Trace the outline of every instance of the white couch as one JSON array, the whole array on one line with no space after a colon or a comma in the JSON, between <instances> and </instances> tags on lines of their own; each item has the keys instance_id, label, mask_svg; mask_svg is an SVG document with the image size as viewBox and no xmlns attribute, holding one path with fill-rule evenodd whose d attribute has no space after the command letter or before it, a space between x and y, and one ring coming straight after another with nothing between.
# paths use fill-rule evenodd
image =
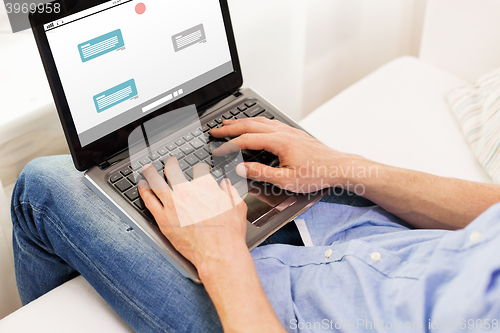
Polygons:
<instances>
[{"instance_id":1,"label":"white couch","mask_svg":"<svg viewBox=\"0 0 500 333\"><path fill-rule=\"evenodd\" d=\"M474 158L445 101L445 96L448 91L475 79L500 65L500 21L496 18L500 8L500 0L429 0L420 58L404 57L394 60L344 91L302 121L301 125L328 145L337 149L362 155L368 158L392 165L423 171L443 176L453 177L482 182L492 182ZM83 278L79 277L65 284L0 321L0 332L26 332L35 330L40 332L127 332L132 331ZM0 257L3 261L12 259ZM0 249L3 240L0 236Z\"/></svg>"}]
</instances>

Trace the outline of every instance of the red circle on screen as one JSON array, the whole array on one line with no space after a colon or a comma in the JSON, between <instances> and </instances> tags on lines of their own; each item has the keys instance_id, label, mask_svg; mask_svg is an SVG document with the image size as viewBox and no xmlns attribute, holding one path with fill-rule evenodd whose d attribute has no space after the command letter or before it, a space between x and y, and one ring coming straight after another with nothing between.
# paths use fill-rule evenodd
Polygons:
<instances>
[{"instance_id":1,"label":"red circle on screen","mask_svg":"<svg viewBox=\"0 0 500 333\"><path fill-rule=\"evenodd\" d=\"M136 13L140 15L141 15L146 11L146 7L144 3L138 3L135 8Z\"/></svg>"}]
</instances>

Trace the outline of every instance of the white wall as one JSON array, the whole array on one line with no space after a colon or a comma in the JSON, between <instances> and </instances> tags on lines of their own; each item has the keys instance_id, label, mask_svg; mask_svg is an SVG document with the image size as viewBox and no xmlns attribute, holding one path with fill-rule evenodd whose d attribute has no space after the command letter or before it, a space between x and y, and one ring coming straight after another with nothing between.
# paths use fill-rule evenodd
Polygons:
<instances>
[{"instance_id":1,"label":"white wall","mask_svg":"<svg viewBox=\"0 0 500 333\"><path fill-rule=\"evenodd\" d=\"M403 55L418 55L425 8L427 0L255 0L249 1L229 0L232 17L246 85L255 89L297 121L350 85L391 60Z\"/></svg>"}]
</instances>

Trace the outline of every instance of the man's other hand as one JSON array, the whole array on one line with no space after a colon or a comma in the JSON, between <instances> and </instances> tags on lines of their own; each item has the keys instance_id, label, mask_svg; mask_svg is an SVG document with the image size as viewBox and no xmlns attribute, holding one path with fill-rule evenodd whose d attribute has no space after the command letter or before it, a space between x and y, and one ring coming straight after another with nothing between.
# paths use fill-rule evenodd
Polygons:
<instances>
[{"instance_id":1,"label":"man's other hand","mask_svg":"<svg viewBox=\"0 0 500 333\"><path fill-rule=\"evenodd\" d=\"M317 191L327 187L345 186L346 179L345 174L353 167L354 161L363 160L360 156L341 153L326 146L303 131L290 127L277 120L271 120L261 117L251 119L225 120L222 128L211 129L211 135L217 138L228 137L235 138L229 142L238 145L241 150L265 150L279 157L281 167L275 168L254 162L243 163L237 166L236 171L240 176L255 180L271 183L289 191L299 193L308 193Z\"/></svg>"}]
</instances>

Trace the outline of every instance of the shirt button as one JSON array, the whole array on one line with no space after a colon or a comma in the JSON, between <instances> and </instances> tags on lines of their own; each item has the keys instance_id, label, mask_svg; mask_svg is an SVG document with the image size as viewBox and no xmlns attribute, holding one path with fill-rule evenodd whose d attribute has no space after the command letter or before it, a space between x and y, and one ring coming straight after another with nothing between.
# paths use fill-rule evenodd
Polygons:
<instances>
[{"instance_id":1,"label":"shirt button","mask_svg":"<svg viewBox=\"0 0 500 333\"><path fill-rule=\"evenodd\" d=\"M479 231L475 231L471 233L470 237L470 241L473 243L474 243L480 240L482 236L482 235Z\"/></svg>"},{"instance_id":2,"label":"shirt button","mask_svg":"<svg viewBox=\"0 0 500 333\"><path fill-rule=\"evenodd\" d=\"M328 249L325 253L325 257L328 258L333 254L333 250L332 249Z\"/></svg>"},{"instance_id":3,"label":"shirt button","mask_svg":"<svg viewBox=\"0 0 500 333\"><path fill-rule=\"evenodd\" d=\"M380 261L382 257L380 253L378 252L374 252L370 254L370 258L374 261Z\"/></svg>"}]
</instances>

